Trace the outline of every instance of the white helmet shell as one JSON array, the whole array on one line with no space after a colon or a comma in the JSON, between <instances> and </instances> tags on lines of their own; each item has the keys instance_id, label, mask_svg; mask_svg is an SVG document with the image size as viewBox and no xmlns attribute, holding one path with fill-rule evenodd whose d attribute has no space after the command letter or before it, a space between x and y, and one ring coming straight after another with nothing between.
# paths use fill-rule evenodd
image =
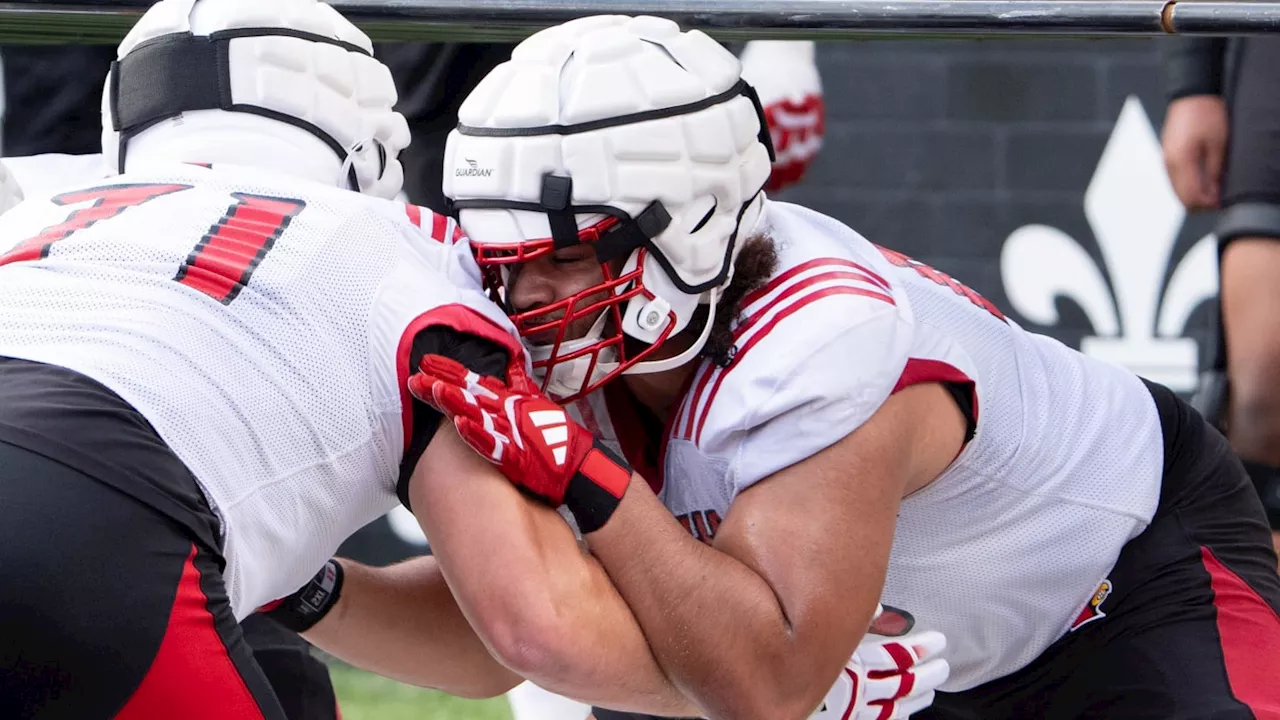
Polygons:
<instances>
[{"instance_id":1,"label":"white helmet shell","mask_svg":"<svg viewBox=\"0 0 1280 720\"><path fill-rule=\"evenodd\" d=\"M673 21L647 16L602 15L577 19L536 33L514 49L511 60L493 70L460 106L459 127L449 134L442 185L471 241L478 246L499 247L555 236L557 247L574 241L573 235L611 215L619 221L612 248L603 241L596 248L603 261L629 252L629 269L643 256L645 287L656 299L641 295L628 300L622 330L644 343L687 326L700 304L710 303L731 278L733 264L745 238L757 224L773 151L754 90L741 79L739 61L732 53L699 30L684 32ZM646 372L673 366L664 361L660 366L634 367L625 372ZM702 341L684 359L694 356Z\"/></svg>"},{"instance_id":2,"label":"white helmet shell","mask_svg":"<svg viewBox=\"0 0 1280 720\"><path fill-rule=\"evenodd\" d=\"M213 163L255 161L289 170L290 141L294 139L293 158L300 174L317 165L314 150L322 145L330 149L335 159L324 156L321 166L333 175L322 179L371 195L393 198L403 185L403 171L396 156L409 142L408 124L393 108L398 97L389 69L373 58L370 38L331 7L316 0L160 0L143 15L121 43L103 94L103 154L107 166L119 173L134 157L129 146L143 136L164 140L137 143L135 150L171 160ZM237 132L245 142L234 142Z\"/></svg>"}]
</instances>

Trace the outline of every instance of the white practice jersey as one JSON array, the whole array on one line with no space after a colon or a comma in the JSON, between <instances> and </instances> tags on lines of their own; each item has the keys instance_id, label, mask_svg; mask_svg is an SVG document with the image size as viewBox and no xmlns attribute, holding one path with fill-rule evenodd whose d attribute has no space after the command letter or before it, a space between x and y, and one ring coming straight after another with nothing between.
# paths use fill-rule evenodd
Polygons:
<instances>
[{"instance_id":1,"label":"white practice jersey","mask_svg":"<svg viewBox=\"0 0 1280 720\"><path fill-rule=\"evenodd\" d=\"M941 630L947 637L951 676L943 690L961 691L1021 669L1067 631L1116 561L1123 545L1144 530L1156 510L1163 465L1163 439L1154 401L1140 379L1124 369L1081 354L1048 337L1026 332L971 290L939 272L876 246L833 219L794 205L769 202L764 221L780 252L780 270L769 284L749 296L735 330L737 355L728 369L703 362L671 423L660 476L662 501L697 538L710 540L738 494L757 482L828 447L862 425L897 389L920 382L947 381L973 388L975 435L942 476L902 502L882 602L913 614L919 628ZM607 438L616 438L623 407L596 393L577 405L577 414Z\"/></svg>"},{"instance_id":2,"label":"white practice jersey","mask_svg":"<svg viewBox=\"0 0 1280 720\"><path fill-rule=\"evenodd\" d=\"M350 534L392 509L413 416L406 383L413 337L426 326L448 326L485 335L513 349L519 346L507 318L481 294L478 270L453 222L424 209L246 168L177 165L95 182L26 201L0 217L0 355L66 367L104 384L141 412L195 476L221 524L227 590L237 618L304 585Z\"/></svg>"}]
</instances>

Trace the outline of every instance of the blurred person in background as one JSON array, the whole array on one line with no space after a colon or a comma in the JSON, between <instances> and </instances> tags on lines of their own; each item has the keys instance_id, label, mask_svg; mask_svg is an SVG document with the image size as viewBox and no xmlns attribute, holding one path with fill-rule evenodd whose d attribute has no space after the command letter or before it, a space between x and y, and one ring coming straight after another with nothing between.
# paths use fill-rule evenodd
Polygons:
<instances>
[{"instance_id":1,"label":"blurred person in background","mask_svg":"<svg viewBox=\"0 0 1280 720\"><path fill-rule=\"evenodd\" d=\"M49 153L82 154L99 153L101 138L100 102L103 88L102 82L116 53L113 45L6 45L0 48L0 61L3 65L4 109L0 148L5 156L28 156Z\"/></svg>"},{"instance_id":2,"label":"blurred person in background","mask_svg":"<svg viewBox=\"0 0 1280 720\"><path fill-rule=\"evenodd\" d=\"M374 45L376 54L391 71L399 95L396 107L409 124L412 140L401 156L405 169L404 196L411 202L435 209L446 207L440 188L445 140L457 122L457 111L462 100L489 71L509 58L513 44L432 42L428 43L391 43Z\"/></svg>"},{"instance_id":3,"label":"blurred person in background","mask_svg":"<svg viewBox=\"0 0 1280 720\"><path fill-rule=\"evenodd\" d=\"M1162 134L1164 158L1176 194L1189 211L1221 210L1216 226L1220 263L1220 335L1213 366L1217 373L1207 373L1196 402L1224 432L1241 458L1266 509L1276 548L1280 551L1280 266L1280 40L1269 38L1187 38L1165 39L1164 58L1168 106Z\"/></svg>"}]
</instances>

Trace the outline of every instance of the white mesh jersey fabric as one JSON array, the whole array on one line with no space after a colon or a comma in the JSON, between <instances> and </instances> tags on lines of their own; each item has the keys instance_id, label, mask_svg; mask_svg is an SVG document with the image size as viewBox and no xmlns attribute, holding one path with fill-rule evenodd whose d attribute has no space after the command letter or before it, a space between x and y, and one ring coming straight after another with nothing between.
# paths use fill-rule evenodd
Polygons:
<instances>
[{"instance_id":1,"label":"white mesh jersey fabric","mask_svg":"<svg viewBox=\"0 0 1280 720\"><path fill-rule=\"evenodd\" d=\"M946 633L951 676L943 690L960 691L1020 669L1062 635L1112 567L1124 543L1141 532L1154 514L1161 480L1164 444L1154 403L1138 377L1001 320L929 272L890 264L875 246L838 222L796 206L769 202L764 220L780 251L782 279L789 269L804 268L747 306L743 331L732 372L703 363L673 423L665 460L662 499L672 513L711 530L727 517L735 494L782 468L801 461L848 434L867 419L901 382L928 381L940 366L960 372L976 383L979 415L975 438L940 478L902 503L882 602L912 612L921 627ZM847 292L818 295L833 286L883 293L895 301ZM597 427L608 430L614 425L599 419L604 403L592 403ZM805 288L762 311L792 286ZM857 277L880 274L886 286Z\"/></svg>"},{"instance_id":2,"label":"white mesh jersey fabric","mask_svg":"<svg viewBox=\"0 0 1280 720\"><path fill-rule=\"evenodd\" d=\"M406 329L424 312L455 303L473 309L514 334L504 316L480 294L478 272L463 242L454 243L452 224L421 209L248 169L176 165L163 173L114 177L109 184L171 184L191 186L123 210L53 242L46 258L0 265L0 354L68 367L104 383L141 411L193 472L223 524L227 589L238 617L301 586L352 532L391 509L404 439L397 352ZM198 288L176 281L179 268L244 193L305 202L263 257L238 295L225 304ZM0 254L91 204L62 205L31 198L0 218Z\"/></svg>"}]
</instances>

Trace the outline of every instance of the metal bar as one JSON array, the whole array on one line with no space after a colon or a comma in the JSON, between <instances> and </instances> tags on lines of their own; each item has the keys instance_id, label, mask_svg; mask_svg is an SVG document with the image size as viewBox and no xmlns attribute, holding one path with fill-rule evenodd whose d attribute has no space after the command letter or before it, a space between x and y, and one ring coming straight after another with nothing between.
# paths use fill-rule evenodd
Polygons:
<instances>
[{"instance_id":1,"label":"metal bar","mask_svg":"<svg viewBox=\"0 0 1280 720\"><path fill-rule=\"evenodd\" d=\"M792 39L843 39L873 36L919 36L962 37L1036 34L1067 36L1194 34L1209 35L1265 34L1280 31L1280 2L1163 0L529 0L334 0L333 5L367 31L376 40L516 40L544 27L589 14L612 13L661 15L725 40L772 37ZM151 4L151 0L119 0L107 3L0 0L0 42L117 42L137 16Z\"/></svg>"},{"instance_id":2,"label":"metal bar","mask_svg":"<svg viewBox=\"0 0 1280 720\"><path fill-rule=\"evenodd\" d=\"M1185 1L1174 3L1168 12L1171 31L1180 34L1225 34L1233 31L1229 29L1225 31L1221 28L1238 28L1239 19L1235 15L1235 6L1241 3L1204 1L1190 2ZM1245 22L1249 25L1248 34L1257 34L1280 32L1280 15L1272 12L1251 14Z\"/></svg>"}]
</instances>

